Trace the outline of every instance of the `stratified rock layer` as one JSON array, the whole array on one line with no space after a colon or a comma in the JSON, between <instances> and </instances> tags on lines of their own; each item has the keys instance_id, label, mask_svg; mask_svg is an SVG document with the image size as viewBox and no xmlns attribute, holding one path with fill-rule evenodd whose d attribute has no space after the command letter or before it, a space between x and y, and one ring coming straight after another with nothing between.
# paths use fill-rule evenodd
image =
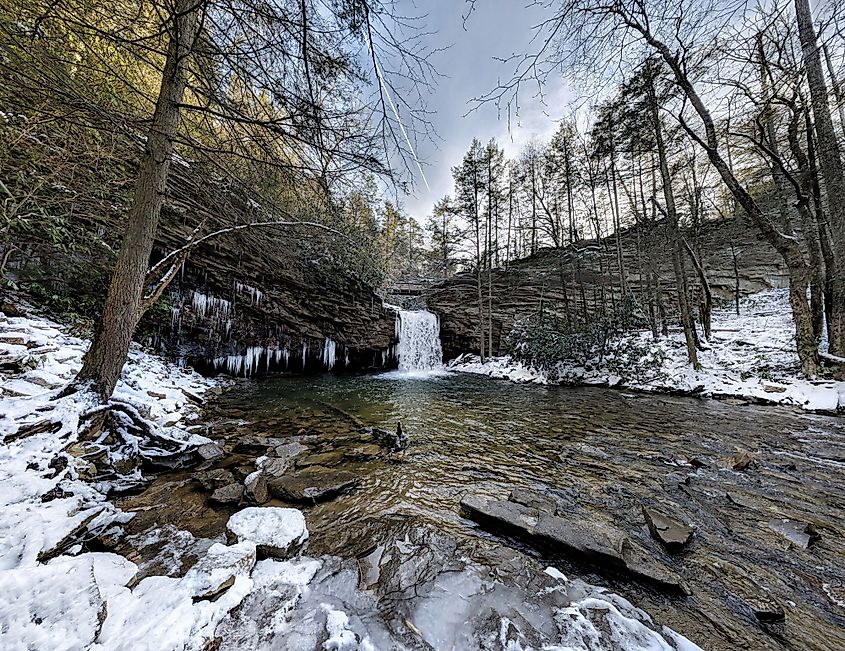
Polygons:
<instances>
[{"instance_id":1,"label":"stratified rock layer","mask_svg":"<svg viewBox=\"0 0 845 651\"><path fill-rule=\"evenodd\" d=\"M519 319L541 312L565 324L568 314L575 320L597 313L603 302L608 312L622 299L615 235L602 241L586 240L562 249L545 248L526 258L510 262L507 267L492 271L492 292L484 279L485 314L489 291L492 296L492 354L501 354L505 348L505 338ZM698 240L702 262L714 297L733 300L738 285L741 297L764 289L786 287L788 280L784 264L777 252L761 238L754 227L741 218L712 220L703 226ZM645 309L649 296L659 284L665 310L670 317L676 310L677 301L669 240L663 226L659 223L646 228L625 230L620 237L627 288ZM427 307L440 317L444 357L449 360L464 352L479 352L479 338L476 275L461 274L432 288L426 295ZM688 280L695 295L700 295L692 263L687 263Z\"/></svg>"}]
</instances>

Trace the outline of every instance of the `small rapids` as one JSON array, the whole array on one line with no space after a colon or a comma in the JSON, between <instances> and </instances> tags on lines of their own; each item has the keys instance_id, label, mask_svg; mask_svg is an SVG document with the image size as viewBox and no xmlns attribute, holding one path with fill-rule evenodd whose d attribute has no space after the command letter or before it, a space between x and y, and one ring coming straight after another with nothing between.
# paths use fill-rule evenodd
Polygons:
<instances>
[{"instance_id":1,"label":"small rapids","mask_svg":"<svg viewBox=\"0 0 845 651\"><path fill-rule=\"evenodd\" d=\"M398 369L403 372L428 371L439 370L442 366L442 350L439 333L440 329L439 322L437 315L425 310L412 311L408 310L398 310L396 324Z\"/></svg>"}]
</instances>

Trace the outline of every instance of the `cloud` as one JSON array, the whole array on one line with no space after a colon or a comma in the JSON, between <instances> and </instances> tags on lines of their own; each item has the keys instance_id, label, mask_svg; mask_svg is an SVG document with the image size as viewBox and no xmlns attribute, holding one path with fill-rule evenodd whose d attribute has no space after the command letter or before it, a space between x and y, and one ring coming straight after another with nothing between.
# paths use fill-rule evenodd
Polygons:
<instances>
[{"instance_id":1,"label":"cloud","mask_svg":"<svg viewBox=\"0 0 845 651\"><path fill-rule=\"evenodd\" d=\"M535 96L536 88L526 89L520 100L520 114L512 118L509 126L506 115L499 115L494 104L485 105L466 115L471 107L469 101L488 92L512 73L512 67L496 59L531 51L532 27L540 22L542 7L526 7L517 2L478 2L464 30L462 15L468 5L458 0L429 0L423 4L405 0L399 4L410 14L426 13L424 29L435 32L431 37L433 47L452 47L436 56L434 64L443 76L429 102L434 127L439 137L438 143L419 142L417 152L424 165L430 192L420 178L416 179L414 195L403 198L409 213L423 224L436 200L452 190L451 167L459 163L475 136L483 142L495 137L509 156L515 155L522 146L533 139L548 140L556 129L557 121L569 114L568 104L573 95L562 80L545 86L543 100Z\"/></svg>"}]
</instances>

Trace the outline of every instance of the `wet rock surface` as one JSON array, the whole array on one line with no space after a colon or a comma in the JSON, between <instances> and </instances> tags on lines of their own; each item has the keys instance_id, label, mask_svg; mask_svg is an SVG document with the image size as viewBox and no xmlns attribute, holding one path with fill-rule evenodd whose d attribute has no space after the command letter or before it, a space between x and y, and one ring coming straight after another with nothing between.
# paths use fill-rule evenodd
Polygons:
<instances>
[{"instance_id":1,"label":"wet rock surface","mask_svg":"<svg viewBox=\"0 0 845 651\"><path fill-rule=\"evenodd\" d=\"M509 500L494 500L478 495L468 495L461 500L460 507L471 519L490 529L515 536L544 551L551 557L560 557L587 562L601 572L620 573L634 580L643 581L673 593L689 594L689 588L673 570L660 562L649 557L649 553L619 530L608 524L553 515L555 508L552 501L543 502L541 494L522 491L517 495L524 499L530 497L531 507Z\"/></svg>"},{"instance_id":2,"label":"wet rock surface","mask_svg":"<svg viewBox=\"0 0 845 651\"><path fill-rule=\"evenodd\" d=\"M242 501L244 494L244 486L240 484L234 483L214 490L209 499L213 502L221 504L228 504L237 505Z\"/></svg>"},{"instance_id":3,"label":"wet rock surface","mask_svg":"<svg viewBox=\"0 0 845 651\"><path fill-rule=\"evenodd\" d=\"M307 553L338 555L348 560L324 564L315 579L327 589L349 573L379 596L328 602L355 612L381 612L393 589L426 584L427 576L440 576L428 596L445 595L440 601L415 598L399 606L387 634L399 637L408 649L448 648L458 638L446 636L431 621L444 622L456 602L473 635L495 631L496 647L474 641L468 648L501 648L499 631L509 640L530 640L554 620L553 610L532 630L530 612L518 607L505 624L473 597L467 610L462 595L476 594L478 584L460 569L460 562L489 567L495 585L523 586L525 559L555 566L570 579L606 586L709 651L745 649L823 651L845 647L845 544L841 525L845 500L841 466L825 452L845 444L845 422L783 409L598 390L521 387L463 377L424 384L368 378L282 380L244 385L222 397L215 409L240 411L238 423L212 435L227 454L221 466L263 468L278 460L279 478L321 467L295 467L297 459L341 450L343 458L323 472L351 472L358 488L317 504L302 504L311 534ZM188 475L183 482L164 487L164 477L142 494L122 501L140 508L129 527L173 522L197 536L182 552L188 559L202 540L225 535L225 521L236 507L209 503L208 494ZM471 495L498 503L513 520L517 535L483 527L459 515L458 503ZM384 449L361 455L352 451L375 443L361 425L390 428L401 418L415 434L400 462ZM429 535L451 539L455 546L430 541L438 549L418 582L409 566L390 579L404 551L422 561L429 554L405 528L394 529L397 519L430 529ZM694 538L676 554L650 532L642 505L695 530ZM286 442L248 455L231 452L234 437L252 435ZM784 520L811 526L817 535L806 548L770 524ZM746 449L754 461L741 470L722 463ZM550 541L564 542L585 551L575 554L550 552ZM523 592L501 595L506 603L523 603ZM312 604L315 622L326 622L319 603ZM271 495L270 506L292 504ZM297 454L275 453L289 443ZM325 641L324 632L313 637L318 648ZM607 622L589 620L607 632ZM590 552L601 562L583 559ZM693 595L683 595L681 581Z\"/></svg>"},{"instance_id":4,"label":"wet rock surface","mask_svg":"<svg viewBox=\"0 0 845 651\"><path fill-rule=\"evenodd\" d=\"M680 552L691 540L694 532L692 528L652 508L643 506L642 511L650 532L654 538L658 540L671 552Z\"/></svg>"},{"instance_id":5,"label":"wet rock surface","mask_svg":"<svg viewBox=\"0 0 845 651\"><path fill-rule=\"evenodd\" d=\"M359 479L352 473L345 471L335 470L320 466L316 466L291 474L273 478L268 483L268 490L273 497L281 500L299 504L314 504L334 499L338 496L353 490L359 483Z\"/></svg>"}]
</instances>

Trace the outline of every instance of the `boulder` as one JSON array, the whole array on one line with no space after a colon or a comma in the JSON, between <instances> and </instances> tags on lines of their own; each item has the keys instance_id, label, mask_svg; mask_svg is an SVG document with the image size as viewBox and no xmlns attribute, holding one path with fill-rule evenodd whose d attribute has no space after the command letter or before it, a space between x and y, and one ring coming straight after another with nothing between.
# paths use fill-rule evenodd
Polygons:
<instances>
[{"instance_id":1,"label":"boulder","mask_svg":"<svg viewBox=\"0 0 845 651\"><path fill-rule=\"evenodd\" d=\"M651 535L665 546L668 551L673 553L681 551L691 540L693 533L693 529L676 520L643 505L642 512Z\"/></svg>"},{"instance_id":2,"label":"boulder","mask_svg":"<svg viewBox=\"0 0 845 651\"><path fill-rule=\"evenodd\" d=\"M266 478L261 471L256 471L247 476L244 482L244 497L251 503L260 505L268 501L269 496Z\"/></svg>"},{"instance_id":3,"label":"boulder","mask_svg":"<svg viewBox=\"0 0 845 651\"><path fill-rule=\"evenodd\" d=\"M232 515L227 523L227 530L240 542L248 541L255 544L259 557L288 558L301 550L309 537L304 516L298 509L271 507L248 507Z\"/></svg>"},{"instance_id":4,"label":"boulder","mask_svg":"<svg viewBox=\"0 0 845 651\"><path fill-rule=\"evenodd\" d=\"M279 499L292 503L313 504L330 500L342 494L353 490L358 484L358 477L350 472L342 471L337 471L324 467L314 466L304 470L288 475L272 478L268 482L268 488L271 495Z\"/></svg>"},{"instance_id":5,"label":"boulder","mask_svg":"<svg viewBox=\"0 0 845 651\"><path fill-rule=\"evenodd\" d=\"M677 574L667 566L649 556L648 552L640 547L622 532L606 524L589 521L574 520L572 516L549 512L547 503L543 502L543 509L511 501L496 500L477 495L467 495L460 501L461 509L472 519L486 528L515 536L536 547L558 555L585 561L599 570L622 574L674 593L689 594L689 588ZM524 501L534 501L538 497L525 492L517 492L515 496Z\"/></svg>"},{"instance_id":6,"label":"boulder","mask_svg":"<svg viewBox=\"0 0 845 651\"><path fill-rule=\"evenodd\" d=\"M233 475L230 471L223 469L216 469L198 472L193 475L193 479L199 483L203 489L210 491L214 491L225 486L235 483L235 479Z\"/></svg>"},{"instance_id":7,"label":"boulder","mask_svg":"<svg viewBox=\"0 0 845 651\"><path fill-rule=\"evenodd\" d=\"M299 455L307 450L308 448L300 443L295 441L279 445L273 448L272 453L268 456L283 460L289 460Z\"/></svg>"},{"instance_id":8,"label":"boulder","mask_svg":"<svg viewBox=\"0 0 845 651\"><path fill-rule=\"evenodd\" d=\"M214 601L233 585L238 576L249 576L256 561L257 553L255 544L250 541L244 541L232 546L227 546L220 543L213 544L202 558L180 579L180 583L189 588L194 602L205 600Z\"/></svg>"},{"instance_id":9,"label":"boulder","mask_svg":"<svg viewBox=\"0 0 845 651\"><path fill-rule=\"evenodd\" d=\"M210 461L218 459L223 456L223 451L215 442L209 442L196 447L196 453L201 461Z\"/></svg>"},{"instance_id":10,"label":"boulder","mask_svg":"<svg viewBox=\"0 0 845 651\"><path fill-rule=\"evenodd\" d=\"M283 476L293 464L292 459L270 458L266 458L259 461L257 465L258 465L262 473L269 479Z\"/></svg>"},{"instance_id":11,"label":"boulder","mask_svg":"<svg viewBox=\"0 0 845 651\"><path fill-rule=\"evenodd\" d=\"M233 483L215 490L209 498L212 502L223 504L239 504L244 496L244 488L241 484Z\"/></svg>"}]
</instances>

